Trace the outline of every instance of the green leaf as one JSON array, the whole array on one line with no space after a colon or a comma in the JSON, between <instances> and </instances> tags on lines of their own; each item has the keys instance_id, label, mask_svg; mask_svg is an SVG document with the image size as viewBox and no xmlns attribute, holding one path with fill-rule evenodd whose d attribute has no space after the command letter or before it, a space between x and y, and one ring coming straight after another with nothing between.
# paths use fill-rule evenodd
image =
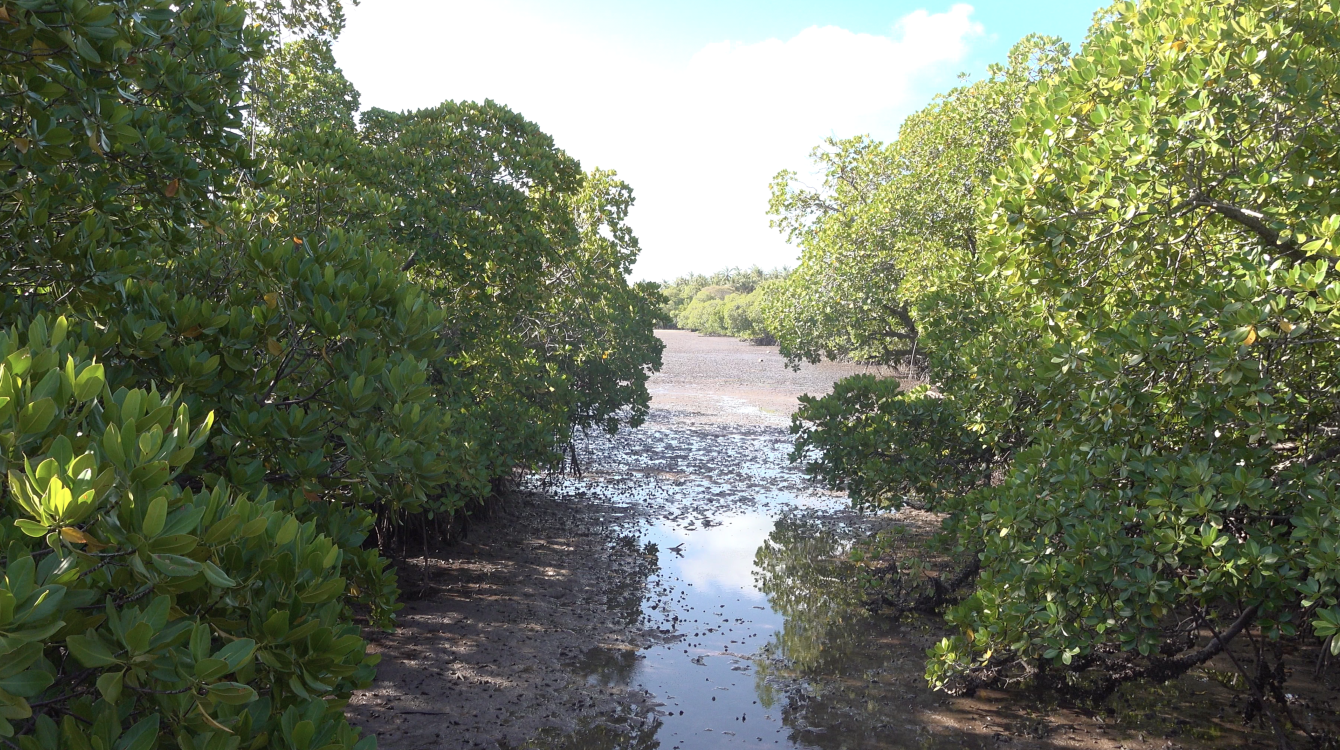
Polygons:
<instances>
[{"instance_id":1,"label":"green leaf","mask_svg":"<svg viewBox=\"0 0 1340 750\"><path fill-rule=\"evenodd\" d=\"M105 667L119 663L112 653L93 632L89 631L88 635L71 635L66 640L67 646L72 654L83 666L91 668Z\"/></svg>"},{"instance_id":2,"label":"green leaf","mask_svg":"<svg viewBox=\"0 0 1340 750\"><path fill-rule=\"evenodd\" d=\"M208 687L209 696L213 699L229 705L242 705L256 700L257 696L256 691L249 686L234 682L221 682L213 684Z\"/></svg>"},{"instance_id":3,"label":"green leaf","mask_svg":"<svg viewBox=\"0 0 1340 750\"><path fill-rule=\"evenodd\" d=\"M283 545L292 541L296 536L300 525L296 518L289 516L280 528L275 538L275 545Z\"/></svg>"},{"instance_id":4,"label":"green leaf","mask_svg":"<svg viewBox=\"0 0 1340 750\"><path fill-rule=\"evenodd\" d=\"M152 500L146 513L142 529L146 537L152 538L161 533L165 525L168 507L167 499L160 495Z\"/></svg>"},{"instance_id":5,"label":"green leaf","mask_svg":"<svg viewBox=\"0 0 1340 750\"><path fill-rule=\"evenodd\" d=\"M207 681L215 679L229 672L229 663L221 659L213 658L207 658L196 662L194 669L194 673L197 679Z\"/></svg>"},{"instance_id":6,"label":"green leaf","mask_svg":"<svg viewBox=\"0 0 1340 750\"><path fill-rule=\"evenodd\" d=\"M74 36L75 48L79 55L90 62L97 63L102 62L101 58L95 50L83 36Z\"/></svg>"},{"instance_id":7,"label":"green leaf","mask_svg":"<svg viewBox=\"0 0 1340 750\"><path fill-rule=\"evenodd\" d=\"M63 146L69 144L73 139L73 133L70 129L63 127L56 127L49 131L43 136L43 140L49 145L54 146Z\"/></svg>"},{"instance_id":8,"label":"green leaf","mask_svg":"<svg viewBox=\"0 0 1340 750\"><path fill-rule=\"evenodd\" d=\"M310 604L324 603L333 599L344 591L346 587L346 582L344 578L335 578L317 586L308 589L300 594L299 598L303 603Z\"/></svg>"},{"instance_id":9,"label":"green leaf","mask_svg":"<svg viewBox=\"0 0 1340 750\"><path fill-rule=\"evenodd\" d=\"M296 750L309 750L312 739L315 733L315 725L310 721L305 720L296 724L291 731L290 738Z\"/></svg>"},{"instance_id":10,"label":"green leaf","mask_svg":"<svg viewBox=\"0 0 1340 750\"><path fill-rule=\"evenodd\" d=\"M105 383L105 371L102 364L94 364L85 368L76 379L75 386L75 397L81 403L86 402L98 396L101 392Z\"/></svg>"},{"instance_id":11,"label":"green leaf","mask_svg":"<svg viewBox=\"0 0 1340 750\"><path fill-rule=\"evenodd\" d=\"M50 532L50 528L37 522L25 519L17 519L13 523L18 529L28 536L38 538L43 537Z\"/></svg>"},{"instance_id":12,"label":"green leaf","mask_svg":"<svg viewBox=\"0 0 1340 750\"><path fill-rule=\"evenodd\" d=\"M131 654L136 655L148 653L155 631L153 625L142 621L127 630L123 636L122 640Z\"/></svg>"},{"instance_id":13,"label":"green leaf","mask_svg":"<svg viewBox=\"0 0 1340 750\"><path fill-rule=\"evenodd\" d=\"M263 625L263 630L268 637L273 641L277 641L283 638L290 631L289 622L289 613L285 610L278 610L273 612Z\"/></svg>"},{"instance_id":14,"label":"green leaf","mask_svg":"<svg viewBox=\"0 0 1340 750\"><path fill-rule=\"evenodd\" d=\"M256 536L264 532L268 525L268 518L264 516L259 516L246 523L238 533L238 536L245 539Z\"/></svg>"},{"instance_id":15,"label":"green leaf","mask_svg":"<svg viewBox=\"0 0 1340 750\"><path fill-rule=\"evenodd\" d=\"M25 434L34 434L43 432L49 427L56 414L56 406L50 398L44 398L27 405L20 413L18 421L19 432Z\"/></svg>"},{"instance_id":16,"label":"green leaf","mask_svg":"<svg viewBox=\"0 0 1340 750\"><path fill-rule=\"evenodd\" d=\"M24 671L42 656L43 644L39 642L31 642L16 647L12 646L10 651L5 656L4 662L0 662L0 678L7 678L15 676ZM0 589L0 605L6 596L13 600L9 593ZM5 619L0 617L0 623Z\"/></svg>"},{"instance_id":17,"label":"green leaf","mask_svg":"<svg viewBox=\"0 0 1340 750\"><path fill-rule=\"evenodd\" d=\"M39 694L54 682L54 677L44 671L31 669L16 676L0 680L0 690L16 696L27 698Z\"/></svg>"},{"instance_id":18,"label":"green leaf","mask_svg":"<svg viewBox=\"0 0 1340 750\"><path fill-rule=\"evenodd\" d=\"M104 433L102 440L102 445L105 452L112 462L125 468L126 458L123 448L122 437L120 432L116 425L109 425Z\"/></svg>"},{"instance_id":19,"label":"green leaf","mask_svg":"<svg viewBox=\"0 0 1340 750\"><path fill-rule=\"evenodd\" d=\"M153 713L138 722L118 739L113 746L113 750L150 750L155 746L159 731L159 713Z\"/></svg>"},{"instance_id":20,"label":"green leaf","mask_svg":"<svg viewBox=\"0 0 1340 750\"><path fill-rule=\"evenodd\" d=\"M229 577L219 568L214 563L206 560L203 564L203 572L207 580L213 585L222 588L234 588L239 584Z\"/></svg>"},{"instance_id":21,"label":"green leaf","mask_svg":"<svg viewBox=\"0 0 1340 750\"><path fill-rule=\"evenodd\" d=\"M224 660L228 665L230 671L236 671L250 662L255 652L257 644L253 639L239 639L226 645L214 654L214 658Z\"/></svg>"},{"instance_id":22,"label":"green leaf","mask_svg":"<svg viewBox=\"0 0 1340 750\"><path fill-rule=\"evenodd\" d=\"M123 690L124 678L124 671L108 672L98 677L96 682L96 686L99 692L107 702L114 705L118 703Z\"/></svg>"},{"instance_id":23,"label":"green leaf","mask_svg":"<svg viewBox=\"0 0 1340 750\"><path fill-rule=\"evenodd\" d=\"M203 568L202 564L189 558L178 555L168 554L152 554L150 557L155 568L165 575L172 577L189 577L201 572Z\"/></svg>"}]
</instances>

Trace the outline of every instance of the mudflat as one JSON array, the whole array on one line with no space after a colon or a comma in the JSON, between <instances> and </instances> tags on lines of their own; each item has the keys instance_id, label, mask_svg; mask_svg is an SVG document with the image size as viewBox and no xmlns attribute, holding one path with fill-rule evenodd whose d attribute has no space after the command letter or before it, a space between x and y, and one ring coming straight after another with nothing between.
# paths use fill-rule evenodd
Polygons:
<instances>
[{"instance_id":1,"label":"mudflat","mask_svg":"<svg viewBox=\"0 0 1340 750\"><path fill-rule=\"evenodd\" d=\"M595 724L643 722L652 714L650 693L619 681L603 684L582 674L594 658L629 664L661 635L646 628L641 615L649 571L656 564L636 537L637 524L654 510L626 475L647 482L665 478L666 457L689 445L663 437L657 426L686 423L695 432L717 435L734 427L763 432L774 450L782 447L798 394L827 392L838 378L870 368L832 363L788 369L776 348L670 330L657 333L667 345L663 368L650 381L654 409L644 433L651 432L656 456L629 448L630 430L611 440L595 435L582 442L579 454L584 479L538 480L470 526L465 541L408 563L400 576L406 588L420 589L417 598L407 600L394 633L367 631L372 651L383 655L375 685L351 699L351 720L377 735L382 748L491 747L519 744L541 735L561 736Z\"/></svg>"},{"instance_id":2,"label":"mudflat","mask_svg":"<svg viewBox=\"0 0 1340 750\"><path fill-rule=\"evenodd\" d=\"M664 330L664 369L651 379L652 411L644 427L614 436L588 435L578 443L582 476L535 477L486 518L472 520L465 541L404 565L402 581L421 595L407 602L394 633L369 633L373 648L384 656L375 685L352 699L351 717L391 750L429 747L706 750L741 747L798 748L1011 747L1088 749L1274 747L1264 724L1243 722L1244 689L1232 681L1232 665L1216 661L1170 685L1128 685L1104 708L1065 705L1064 697L997 691L957 698L928 690L923 678L925 650L946 633L937 618L893 620L870 606L861 568L848 555L851 545L877 529L893 530L911 541L925 538L939 522L929 513L859 514L842 497L813 486L789 460L789 423L799 394L825 394L839 378L870 369L836 362L788 369L775 348ZM1297 715L1305 722L1335 721L1336 675L1323 675L1298 696Z\"/></svg>"}]
</instances>

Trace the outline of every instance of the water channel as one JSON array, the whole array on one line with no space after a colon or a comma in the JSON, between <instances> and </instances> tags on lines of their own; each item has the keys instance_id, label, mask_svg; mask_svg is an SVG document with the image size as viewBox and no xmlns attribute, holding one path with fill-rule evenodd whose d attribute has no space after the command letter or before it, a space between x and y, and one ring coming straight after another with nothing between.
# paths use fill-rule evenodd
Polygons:
<instances>
[{"instance_id":1,"label":"water channel","mask_svg":"<svg viewBox=\"0 0 1340 750\"><path fill-rule=\"evenodd\" d=\"M826 393L833 380L857 369L843 364L788 372L773 351L748 348L727 340L685 339L671 332L666 373L652 382L653 410L646 426L611 439L592 437L582 448L590 462L583 477L566 483L557 491L603 495L642 509L622 530L657 557L658 569L647 582L639 624L659 641L637 653L594 648L571 665L591 683L634 687L653 696L656 709L627 730L601 733L598 741L589 731L531 747L620 747L675 750L742 748L986 747L993 744L992 732L937 736L923 721L916 704L927 702L918 663L931 639L926 632L896 633L868 614L855 569L846 554L853 537L892 520L858 516L843 497L815 487L790 460L789 417L801 388ZM903 645L870 662L862 647L873 637ZM873 702L908 705L907 721L870 709ZM818 674L835 677L820 690L807 678ZM707 362L714 378L694 371Z\"/></svg>"},{"instance_id":2,"label":"water channel","mask_svg":"<svg viewBox=\"0 0 1340 750\"><path fill-rule=\"evenodd\" d=\"M967 698L929 691L923 676L927 648L946 633L938 618L895 620L870 608L850 546L874 530L924 539L938 523L928 514L861 515L851 510L845 497L819 489L790 460L790 416L801 393L821 394L856 367L831 363L791 371L772 348L664 331L666 367L651 380L652 408L645 425L610 438L593 434L580 445L582 475L536 482L515 507L479 524L466 540L402 574L411 592L395 632L368 634L382 660L375 685L353 697L350 716L387 750L446 748L521 750L710 750L733 748L888 750L907 748L1021 748L1092 750L1269 747L1268 731L1242 723L1243 689L1224 679L1229 666L1212 664L1169 685L1131 685L1103 707L1070 706L1063 697L988 690ZM1329 714L1337 686L1323 681L1306 700Z\"/></svg>"},{"instance_id":3,"label":"water channel","mask_svg":"<svg viewBox=\"0 0 1340 750\"><path fill-rule=\"evenodd\" d=\"M938 522L927 514L858 515L844 497L817 488L791 460L790 416L800 393L822 394L855 367L830 363L794 371L785 368L774 350L668 331L666 369L652 381L653 409L646 426L611 439L593 438L584 446L589 471L558 490L599 496L640 510L619 522L632 545L646 549L659 563L641 595L640 626L657 637L639 652L592 649L569 666L591 684L634 687L651 695L653 710L639 717L533 743L529 747L559 750L711 750L733 748L876 750L911 748L1164 748L1270 746L1266 736L1234 720L1238 696L1214 681L1212 669L1166 685L1132 685L1101 710L1059 706L1055 697L994 693L955 698L928 690L923 675L926 650L945 633L938 619L893 621L869 610L859 568L848 557L852 543L877 529L925 537Z\"/></svg>"}]
</instances>

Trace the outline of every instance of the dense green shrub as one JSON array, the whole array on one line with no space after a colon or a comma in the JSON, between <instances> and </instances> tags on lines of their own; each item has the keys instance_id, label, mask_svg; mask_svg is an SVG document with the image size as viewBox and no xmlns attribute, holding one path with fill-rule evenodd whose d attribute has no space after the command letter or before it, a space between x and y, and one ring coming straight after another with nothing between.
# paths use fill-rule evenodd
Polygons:
<instances>
[{"instance_id":1,"label":"dense green shrub","mask_svg":"<svg viewBox=\"0 0 1340 750\"><path fill-rule=\"evenodd\" d=\"M1004 285L1035 343L1031 440L1000 487L962 513L984 543L984 583L950 618L978 635L942 646L933 677L1001 668L990 649L1077 668L1091 666L1160 676L1187 668L1218 648L1168 655L1165 645L1187 637L1178 616L1231 638L1251 626L1268 640L1334 633L1340 573L1333 420L1335 265L1337 120L1332 103L1340 84L1335 48L1340 20L1326 3L1207 3L1117 4L1063 73L1034 88L1009 162L988 201L988 258ZM1257 689L1277 697L1282 673L1256 673ZM992 384L1003 376L984 368L981 377Z\"/></svg>"},{"instance_id":2,"label":"dense green shrub","mask_svg":"<svg viewBox=\"0 0 1340 750\"><path fill-rule=\"evenodd\" d=\"M510 473L552 465L575 429L637 423L647 408L646 380L661 347L651 331L661 299L653 287L626 283L638 245L624 223L632 192L609 173L586 174L531 123L493 104L448 104L427 113L357 115L358 95L335 67L328 44L343 24L339 2L23 1L0 7L0 176L0 230L9 240L0 252L0 452L6 471L0 516L0 739L27 749L145 750L166 742L190 749L370 747L342 718L344 701L373 677L353 611L380 627L393 623L397 577L380 552L415 513L448 518L468 502L485 500ZM276 46L279 28L301 39Z\"/></svg>"},{"instance_id":3,"label":"dense green shrub","mask_svg":"<svg viewBox=\"0 0 1340 750\"><path fill-rule=\"evenodd\" d=\"M924 385L905 390L899 380L864 373L837 381L831 394L820 397L801 395L795 458L807 457L806 472L827 485L845 490L855 505L875 508L891 504L891 498L920 499L968 489L990 480L994 457L976 434L966 428L962 410L953 398L945 396Z\"/></svg>"},{"instance_id":4,"label":"dense green shrub","mask_svg":"<svg viewBox=\"0 0 1340 750\"><path fill-rule=\"evenodd\" d=\"M24 332L13 327L0 335L0 446L7 475L6 494L12 511L0 527L0 633L0 738L18 735L22 748L152 747L166 737L185 747L231 747L260 745L369 747L345 721L339 709L352 690L370 683L374 663L342 605L341 549L315 526L277 508L264 492L248 498L222 482L193 490L181 472L208 443L213 415L192 421L188 406L155 390L109 390L103 366L89 361L89 345L67 319L37 316Z\"/></svg>"},{"instance_id":5,"label":"dense green shrub","mask_svg":"<svg viewBox=\"0 0 1340 750\"><path fill-rule=\"evenodd\" d=\"M708 276L692 274L661 285L661 292L666 298L663 309L667 323L676 328L697 331L704 334L732 336L768 344L774 339L766 324L762 306L770 288L790 272L786 269L766 272L756 267L747 270L730 269Z\"/></svg>"},{"instance_id":6,"label":"dense green shrub","mask_svg":"<svg viewBox=\"0 0 1340 750\"><path fill-rule=\"evenodd\" d=\"M663 299L654 284L645 281L629 286L626 279L641 248L625 221L633 202L632 189L611 171L595 170L588 174L581 192L570 199L579 238L547 272L544 324L531 331L532 344L554 365L571 428L600 428L613 433L621 419L634 426L640 425L651 405L646 386L652 368L659 369L662 345L653 330Z\"/></svg>"},{"instance_id":7,"label":"dense green shrub","mask_svg":"<svg viewBox=\"0 0 1340 750\"><path fill-rule=\"evenodd\" d=\"M1340 652L1340 551L1334 413L1337 194L1335 93L1340 90L1340 21L1330 5L1312 2L1119 2L1103 15L1080 53L1060 65L1043 57L1038 76L996 78L957 91L920 116L925 123L943 116L944 132L919 145L914 125L889 152L962 142L981 123L1009 148L957 151L994 180L977 182L958 224L935 224L946 215L896 191L888 193L901 227L881 227L878 213L840 199L846 228L867 225L889 250L891 299L908 313L894 356L920 346L941 399L858 381L801 408L798 450L831 485L855 488L859 501L894 506L911 500L945 512L949 540L981 566L971 595L947 612L963 634L936 647L927 675L935 685L964 688L1022 678L1102 697L1123 680L1174 678L1232 646L1253 649L1252 702L1282 728L1289 723L1282 644L1302 638ZM805 194L783 192L781 206L806 242L821 245L836 236L829 254L865 252L848 239L826 233L828 216L807 214ZM790 350L799 357L860 344L838 315L825 313ZM940 159L886 175L887 185L928 180L955 165ZM792 294L821 298L819 255L798 269ZM975 87L1009 86L1021 82L996 108L974 117ZM884 319L857 317L846 324L877 341ZM957 245L945 264L926 264L918 252Z\"/></svg>"}]
</instances>

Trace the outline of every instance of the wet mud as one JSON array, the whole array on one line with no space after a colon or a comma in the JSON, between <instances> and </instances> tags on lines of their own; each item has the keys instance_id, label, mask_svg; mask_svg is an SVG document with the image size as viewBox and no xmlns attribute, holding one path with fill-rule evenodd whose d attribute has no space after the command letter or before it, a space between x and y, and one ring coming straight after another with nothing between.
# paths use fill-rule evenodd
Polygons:
<instances>
[{"instance_id":1,"label":"wet mud","mask_svg":"<svg viewBox=\"0 0 1340 750\"><path fill-rule=\"evenodd\" d=\"M711 750L715 748L817 748L828 750L903 748L1210 748L1275 746L1263 727L1242 724L1244 691L1232 681L1231 665L1215 663L1168 686L1132 685L1099 711L1058 705L1057 697L986 691L967 699L931 692L923 679L925 650L945 634L935 619L893 620L870 609L850 547L878 529L924 539L939 523L927 513L859 515L839 496L817 489L789 461L789 420L797 395L825 393L835 380L862 368L832 363L788 371L775 349L666 330L665 369L652 379L653 409L646 426L614 437L591 436L580 444L582 476L534 482L493 516L474 524L467 541L424 560L427 588L424 597L407 604L396 632L373 637L373 648L384 655L376 684L351 702L351 718L378 735L382 748L496 748L544 750ZM1297 716L1321 723L1335 719L1338 680L1327 674L1298 696Z\"/></svg>"}]
</instances>

